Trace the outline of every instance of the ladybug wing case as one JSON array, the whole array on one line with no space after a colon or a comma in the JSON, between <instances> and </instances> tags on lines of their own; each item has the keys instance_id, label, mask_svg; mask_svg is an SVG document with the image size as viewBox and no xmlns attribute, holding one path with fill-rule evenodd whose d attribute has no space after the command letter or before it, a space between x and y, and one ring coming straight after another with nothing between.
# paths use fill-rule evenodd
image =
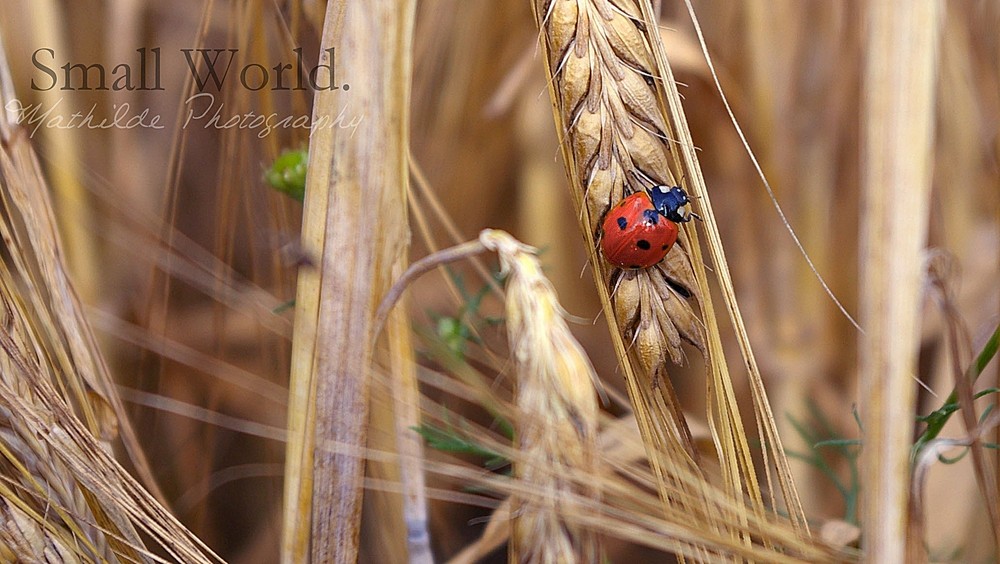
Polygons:
<instances>
[{"instance_id":1,"label":"ladybug wing case","mask_svg":"<svg viewBox=\"0 0 1000 564\"><path fill-rule=\"evenodd\" d=\"M638 193L626 198L609 211L603 223L603 235L601 241L601 248L608 262L621 268L634 269L651 267L662 260L678 237L678 226L657 212L646 194Z\"/></svg>"}]
</instances>

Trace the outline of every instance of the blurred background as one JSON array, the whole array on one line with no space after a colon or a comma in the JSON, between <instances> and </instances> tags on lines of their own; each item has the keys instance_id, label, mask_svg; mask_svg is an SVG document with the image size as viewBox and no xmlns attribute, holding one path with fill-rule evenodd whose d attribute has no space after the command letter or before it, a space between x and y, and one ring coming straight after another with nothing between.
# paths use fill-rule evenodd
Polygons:
<instances>
[{"instance_id":1,"label":"blurred background","mask_svg":"<svg viewBox=\"0 0 1000 564\"><path fill-rule=\"evenodd\" d=\"M235 562L270 562L278 552L284 443L268 433L285 425L291 321L301 204L267 186L264 174L281 150L306 146L306 128L221 127L233 115L309 116L310 91L250 91L237 83L239 69L248 64L296 63L294 49L301 46L306 68L316 64L325 3L317 1L188 2L7 0L0 8L0 27L21 106L53 110L43 122L26 125L47 172L74 276L167 498L180 519L224 557ZM857 313L859 123L864 35L857 2L695 0L694 5L723 88L789 222L783 225L723 106L682 3L661 2L662 32L720 224L742 311L789 451L806 511L817 520L855 520L855 449L812 449L816 440L860 437L852 409L857 397L856 344L861 336L828 296L787 233L793 229L830 288L851 314ZM572 326L607 387L623 389L568 194L529 2L428 0L418 3L411 107L413 159L462 235L470 239L484 227L502 228L536 247L567 311L582 321ZM953 294L962 326L959 365L965 368L1000 321L1000 5L989 0L947 2L938 78L934 185L928 258ZM969 465L935 466L927 490L931 556L944 559L990 553L978 492ZM920 351L920 414L938 408L952 387L953 369L940 295L928 285ZM160 48L159 90L83 90L79 81L64 89L63 64L102 64L108 72L126 62L137 80L142 49ZM432 534L437 557L447 558L480 535L487 510L441 501L432 504ZM182 49L239 49L223 89L211 87L213 112L198 120L204 100L190 101L191 72ZM442 336L439 319L463 311L437 278L423 281L415 288L413 319L418 333ZM672 381L691 420L704 420L704 376L697 350L688 349L689 364L672 370ZM130 118L148 109L162 127L62 128L49 118L93 111L95 123L121 112ZM455 275L473 294L484 283L471 271L456 266ZM31 89L51 82L32 57L52 70L59 84L49 90ZM379 551L376 525L365 535L373 560ZM414 228L413 258L429 250ZM445 228L435 221L430 229L440 243L449 240ZM980 385L996 385L996 362ZM497 314L497 304L486 300L482 315ZM348 102L342 135L355 117ZM636 554L620 546L611 561Z\"/></svg>"}]
</instances>

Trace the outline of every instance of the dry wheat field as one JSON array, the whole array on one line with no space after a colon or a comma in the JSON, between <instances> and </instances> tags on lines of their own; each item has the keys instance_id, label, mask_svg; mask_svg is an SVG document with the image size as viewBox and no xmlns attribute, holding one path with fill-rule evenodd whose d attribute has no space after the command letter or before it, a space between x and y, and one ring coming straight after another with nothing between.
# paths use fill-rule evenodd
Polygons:
<instances>
[{"instance_id":1,"label":"dry wheat field","mask_svg":"<svg viewBox=\"0 0 1000 564\"><path fill-rule=\"evenodd\" d=\"M1000 381L1000 4L995 0L242 0L73 2L4 0L0 13L0 562L466 563L481 562L995 562L1000 560Z\"/></svg>"}]
</instances>

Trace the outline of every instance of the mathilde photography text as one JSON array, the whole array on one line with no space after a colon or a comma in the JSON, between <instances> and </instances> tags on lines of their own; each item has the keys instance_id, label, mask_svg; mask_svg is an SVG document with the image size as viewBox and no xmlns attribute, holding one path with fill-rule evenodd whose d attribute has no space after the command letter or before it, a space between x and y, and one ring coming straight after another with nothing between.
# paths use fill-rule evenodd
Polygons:
<instances>
[{"instance_id":1,"label":"mathilde photography text","mask_svg":"<svg viewBox=\"0 0 1000 564\"><path fill-rule=\"evenodd\" d=\"M238 88L252 92L269 91L339 91L346 94L352 85L337 76L337 54L334 48L325 50L317 64L308 66L301 47L290 50L288 59L267 63L245 60L238 49L194 48L177 50L175 62L188 71L193 92L184 96L180 119L181 128L232 129L245 130L263 139L278 129L304 129L339 128L352 135L363 120L363 116L351 113L347 95L337 115L282 114L230 109L221 94L229 89ZM155 92L168 90L163 83L164 60L167 56L160 47L136 49L133 59L112 64L60 60L54 49L40 48L32 52L30 89L39 93L65 92L63 96L35 97L43 101L27 103L14 99L6 105L7 112L33 136L41 129L165 129L164 117L147 107L141 107L129 101L73 107L69 94L75 92Z\"/></svg>"}]
</instances>

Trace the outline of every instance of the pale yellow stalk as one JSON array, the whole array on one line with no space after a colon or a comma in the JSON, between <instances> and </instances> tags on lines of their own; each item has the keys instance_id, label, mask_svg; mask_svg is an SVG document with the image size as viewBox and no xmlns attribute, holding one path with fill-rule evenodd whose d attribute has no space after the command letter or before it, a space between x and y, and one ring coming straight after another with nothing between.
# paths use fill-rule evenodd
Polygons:
<instances>
[{"instance_id":1,"label":"pale yellow stalk","mask_svg":"<svg viewBox=\"0 0 1000 564\"><path fill-rule=\"evenodd\" d=\"M864 426L864 445L860 462L865 479L861 505L862 540L868 562L913 562L927 558L920 539L908 539L910 466L909 462L916 388L912 379L916 368L924 263L929 213L934 122L934 83L942 15L940 1L872 0L866 4L866 22L869 27L864 85L862 162L861 322L866 332L859 339L860 411Z\"/></svg>"}]
</instances>

